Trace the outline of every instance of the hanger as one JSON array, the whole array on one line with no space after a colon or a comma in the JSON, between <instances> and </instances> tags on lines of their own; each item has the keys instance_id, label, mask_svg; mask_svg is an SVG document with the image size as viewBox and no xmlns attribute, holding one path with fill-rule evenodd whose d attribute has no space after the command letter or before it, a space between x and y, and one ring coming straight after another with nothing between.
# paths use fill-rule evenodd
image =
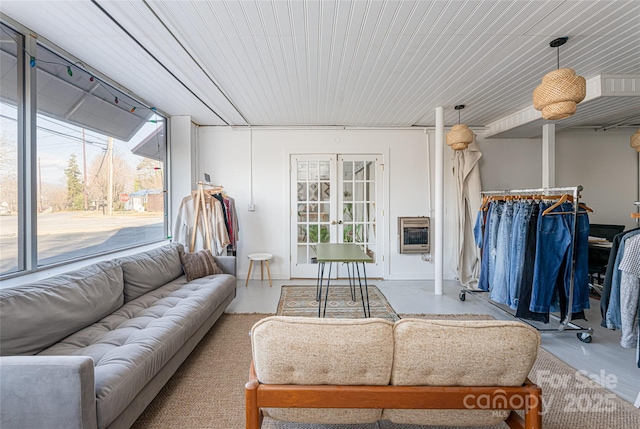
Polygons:
<instances>
[{"instance_id":1,"label":"hanger","mask_svg":"<svg viewBox=\"0 0 640 429\"><path fill-rule=\"evenodd\" d=\"M573 197L572 197L568 194L563 194L557 202L552 205L545 210L542 215L544 216L549 214L550 213L556 208L558 207L565 202L569 201L573 202Z\"/></svg>"},{"instance_id":2,"label":"hanger","mask_svg":"<svg viewBox=\"0 0 640 429\"><path fill-rule=\"evenodd\" d=\"M592 213L593 211L594 210L587 206L583 203L579 203L579 208L581 208L588 212Z\"/></svg>"},{"instance_id":3,"label":"hanger","mask_svg":"<svg viewBox=\"0 0 640 429\"><path fill-rule=\"evenodd\" d=\"M479 209L481 211L487 211L491 200L492 199L488 196L484 196L482 202L482 203Z\"/></svg>"}]
</instances>

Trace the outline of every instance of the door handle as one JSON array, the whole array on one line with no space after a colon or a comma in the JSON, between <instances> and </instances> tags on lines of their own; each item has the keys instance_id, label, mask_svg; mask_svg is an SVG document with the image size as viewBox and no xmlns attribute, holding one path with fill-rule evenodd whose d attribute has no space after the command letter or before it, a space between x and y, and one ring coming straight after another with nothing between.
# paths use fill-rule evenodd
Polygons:
<instances>
[{"instance_id":1,"label":"door handle","mask_svg":"<svg viewBox=\"0 0 640 429\"><path fill-rule=\"evenodd\" d=\"M333 225L339 224L339 225L343 224L343 221L341 220L336 222L334 219L331 223Z\"/></svg>"}]
</instances>

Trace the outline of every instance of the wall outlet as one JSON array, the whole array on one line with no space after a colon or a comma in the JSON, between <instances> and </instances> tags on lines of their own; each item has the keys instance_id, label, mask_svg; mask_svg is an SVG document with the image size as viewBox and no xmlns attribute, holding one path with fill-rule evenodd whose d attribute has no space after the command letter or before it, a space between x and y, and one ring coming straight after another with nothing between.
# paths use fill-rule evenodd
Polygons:
<instances>
[{"instance_id":1,"label":"wall outlet","mask_svg":"<svg viewBox=\"0 0 640 429\"><path fill-rule=\"evenodd\" d=\"M255 211L255 205L253 204L248 204L248 211L252 212Z\"/></svg>"}]
</instances>

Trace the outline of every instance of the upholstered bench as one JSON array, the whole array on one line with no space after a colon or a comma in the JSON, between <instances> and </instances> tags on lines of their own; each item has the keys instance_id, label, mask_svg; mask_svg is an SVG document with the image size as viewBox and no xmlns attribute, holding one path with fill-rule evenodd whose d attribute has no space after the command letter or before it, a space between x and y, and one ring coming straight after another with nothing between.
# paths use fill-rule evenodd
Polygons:
<instances>
[{"instance_id":1,"label":"upholstered bench","mask_svg":"<svg viewBox=\"0 0 640 429\"><path fill-rule=\"evenodd\" d=\"M405 424L460 426L494 425L504 421L512 428L541 429L541 389L527 379L536 357L540 342L540 332L521 322L491 320L467 321L404 319L394 323L381 319L326 319L275 316L264 319L255 324L251 332L253 359L249 381L246 385L246 428L258 429L264 416L279 420L307 423L324 423L361 424L384 420ZM524 419L511 410L525 410Z\"/></svg>"}]
</instances>

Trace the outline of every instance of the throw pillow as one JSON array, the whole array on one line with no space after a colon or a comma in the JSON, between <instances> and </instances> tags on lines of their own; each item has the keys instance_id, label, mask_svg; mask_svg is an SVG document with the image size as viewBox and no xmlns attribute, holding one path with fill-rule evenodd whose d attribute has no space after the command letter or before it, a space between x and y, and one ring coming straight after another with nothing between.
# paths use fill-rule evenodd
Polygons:
<instances>
[{"instance_id":1,"label":"throw pillow","mask_svg":"<svg viewBox=\"0 0 640 429\"><path fill-rule=\"evenodd\" d=\"M222 274L223 272L216 263L214 258L210 250L205 249L200 251L192 253L184 252L180 252L180 260L187 278L187 281L191 281L206 276L216 274Z\"/></svg>"}]
</instances>

